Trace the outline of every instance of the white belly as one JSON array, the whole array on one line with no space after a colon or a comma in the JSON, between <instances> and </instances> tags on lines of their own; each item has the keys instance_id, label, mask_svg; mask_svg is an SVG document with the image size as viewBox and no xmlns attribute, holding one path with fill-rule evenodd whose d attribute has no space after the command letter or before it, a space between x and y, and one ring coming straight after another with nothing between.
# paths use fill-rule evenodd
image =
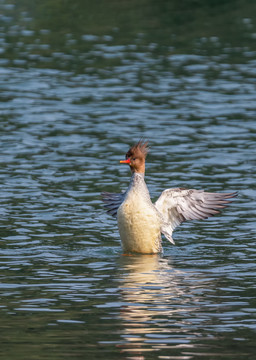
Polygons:
<instances>
[{"instance_id":1,"label":"white belly","mask_svg":"<svg viewBox=\"0 0 256 360\"><path fill-rule=\"evenodd\" d=\"M161 251L161 244L160 221L154 208L146 202L135 197L130 196L118 209L117 217L119 230L123 248L125 253L130 252L147 254L158 253Z\"/></svg>"}]
</instances>

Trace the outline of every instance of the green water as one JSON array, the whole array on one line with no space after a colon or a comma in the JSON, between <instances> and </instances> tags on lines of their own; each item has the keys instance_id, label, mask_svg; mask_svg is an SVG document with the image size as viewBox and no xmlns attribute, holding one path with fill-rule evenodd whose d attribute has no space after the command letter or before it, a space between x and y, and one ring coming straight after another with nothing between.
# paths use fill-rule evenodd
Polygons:
<instances>
[{"instance_id":1,"label":"green water","mask_svg":"<svg viewBox=\"0 0 256 360\"><path fill-rule=\"evenodd\" d=\"M1 1L0 6L0 228L0 357L6 360L81 359L255 359L255 273L255 172L256 108L255 104L256 78L256 6L253 1L65 1ZM164 189L176 186L221 192L239 191L239 196L221 215L208 220L184 224L174 232L175 247L164 239L162 256L122 256L116 221L106 214L100 199L100 191L118 192L127 189L130 175L127 168L119 165L129 147L142 136L148 140L151 148L147 163L146 180L153 199L157 198Z\"/></svg>"}]
</instances>

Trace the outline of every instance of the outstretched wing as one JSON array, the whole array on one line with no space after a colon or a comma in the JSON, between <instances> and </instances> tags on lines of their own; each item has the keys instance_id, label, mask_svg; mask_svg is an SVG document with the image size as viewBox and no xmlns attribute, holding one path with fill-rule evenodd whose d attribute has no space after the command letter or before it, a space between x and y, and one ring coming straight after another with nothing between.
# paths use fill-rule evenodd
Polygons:
<instances>
[{"instance_id":1,"label":"outstretched wing","mask_svg":"<svg viewBox=\"0 0 256 360\"><path fill-rule=\"evenodd\" d=\"M105 204L104 206L106 207L108 213L115 217L117 216L117 211L119 207L125 198L126 192L122 193L115 193L103 192L101 193L102 199Z\"/></svg>"},{"instance_id":2,"label":"outstretched wing","mask_svg":"<svg viewBox=\"0 0 256 360\"><path fill-rule=\"evenodd\" d=\"M234 197L238 194L236 192L228 193L211 193L200 190L176 188L164 190L155 204L157 209L162 215L166 224L167 224L171 227L172 231L183 222L187 220L195 220L204 219L219 213L221 209L225 208L230 203L229 199Z\"/></svg>"}]
</instances>

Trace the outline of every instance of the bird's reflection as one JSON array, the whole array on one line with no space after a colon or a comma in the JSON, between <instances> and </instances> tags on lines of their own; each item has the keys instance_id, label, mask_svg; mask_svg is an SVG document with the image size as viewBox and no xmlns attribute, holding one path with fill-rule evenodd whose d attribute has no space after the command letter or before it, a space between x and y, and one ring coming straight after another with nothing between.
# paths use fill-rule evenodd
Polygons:
<instances>
[{"instance_id":1,"label":"bird's reflection","mask_svg":"<svg viewBox=\"0 0 256 360\"><path fill-rule=\"evenodd\" d=\"M123 325L123 331L122 336L124 343L122 347L122 351L130 355L137 355L131 359L144 359L144 352L157 350L169 343L171 337L180 337L184 339L186 331L186 322L180 313L186 311L192 311L192 307L189 305L185 311L186 302L190 302L191 294L188 294L189 290L182 281L184 274L180 271L173 268L169 259L162 258L158 255L123 256L120 260L120 267L122 270L120 288L122 299L124 304L121 308L120 315Z\"/></svg>"}]
</instances>

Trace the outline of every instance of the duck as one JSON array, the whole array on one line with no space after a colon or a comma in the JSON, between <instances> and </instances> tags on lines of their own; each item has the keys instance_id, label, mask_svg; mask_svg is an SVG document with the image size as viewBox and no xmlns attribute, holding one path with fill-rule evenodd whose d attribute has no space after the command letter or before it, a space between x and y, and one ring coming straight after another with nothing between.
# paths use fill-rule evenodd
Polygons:
<instances>
[{"instance_id":1,"label":"duck","mask_svg":"<svg viewBox=\"0 0 256 360\"><path fill-rule=\"evenodd\" d=\"M170 188L163 191L155 203L152 202L148 188L145 181L145 170L146 158L149 150L148 141L140 140L128 150L125 156L125 160L120 160L120 164L125 164L129 166L131 171L131 177L129 185L126 191L122 193L116 193L102 192L102 198L107 212L116 218L124 254L155 254L163 252L162 243L162 235L174 245L175 244L172 235L176 227L186 221L206 219L217 214L230 203L230 199L237 196L237 192L221 193L206 192L203 190L180 188Z\"/></svg>"}]
</instances>

